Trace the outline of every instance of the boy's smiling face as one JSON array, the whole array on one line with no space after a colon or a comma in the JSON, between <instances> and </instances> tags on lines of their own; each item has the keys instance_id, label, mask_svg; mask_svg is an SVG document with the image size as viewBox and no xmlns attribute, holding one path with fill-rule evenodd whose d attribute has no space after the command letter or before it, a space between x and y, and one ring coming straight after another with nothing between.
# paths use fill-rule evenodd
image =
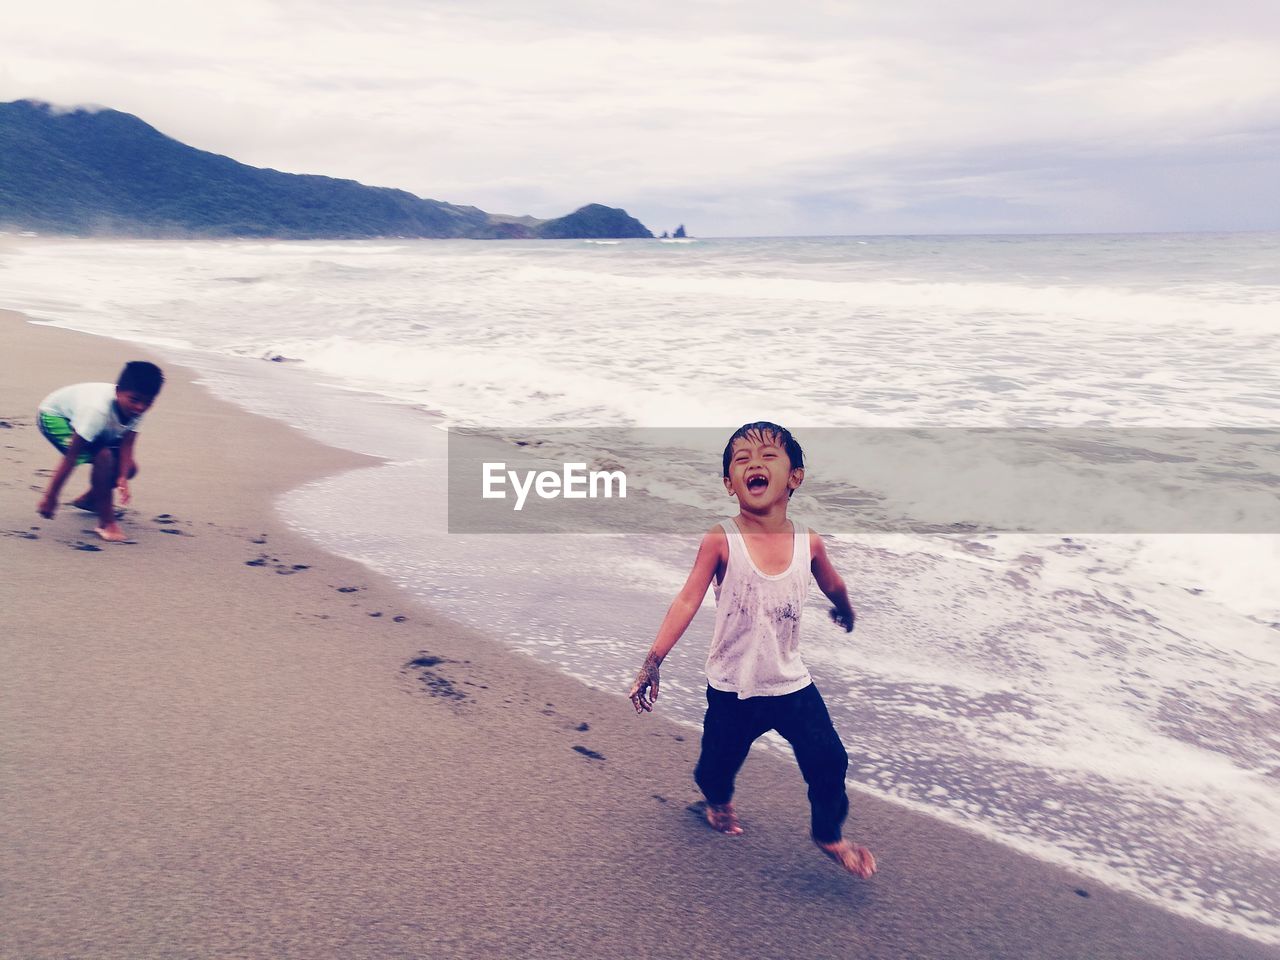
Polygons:
<instances>
[{"instance_id":1,"label":"boy's smiling face","mask_svg":"<svg viewBox=\"0 0 1280 960\"><path fill-rule=\"evenodd\" d=\"M781 439L772 432L752 432L734 441L729 466L729 475L723 479L727 491L736 497L743 509L763 510L781 501L784 505L792 491L801 485L804 473L803 468L793 468Z\"/></svg>"}]
</instances>

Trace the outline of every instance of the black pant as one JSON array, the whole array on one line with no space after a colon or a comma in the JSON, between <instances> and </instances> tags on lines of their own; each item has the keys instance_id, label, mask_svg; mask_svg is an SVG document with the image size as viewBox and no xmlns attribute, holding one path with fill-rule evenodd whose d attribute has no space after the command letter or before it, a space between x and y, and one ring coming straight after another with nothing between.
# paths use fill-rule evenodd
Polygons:
<instances>
[{"instance_id":1,"label":"black pant","mask_svg":"<svg viewBox=\"0 0 1280 960\"><path fill-rule=\"evenodd\" d=\"M735 779L755 739L774 729L791 744L806 784L811 807L811 830L815 840L828 843L838 840L849 807L844 783L848 764L847 753L831 721L824 702L815 685L810 684L801 690L784 696L762 696L739 700L736 693L707 689L708 708L705 716L700 758L693 776L710 804L724 804L732 798Z\"/></svg>"}]
</instances>

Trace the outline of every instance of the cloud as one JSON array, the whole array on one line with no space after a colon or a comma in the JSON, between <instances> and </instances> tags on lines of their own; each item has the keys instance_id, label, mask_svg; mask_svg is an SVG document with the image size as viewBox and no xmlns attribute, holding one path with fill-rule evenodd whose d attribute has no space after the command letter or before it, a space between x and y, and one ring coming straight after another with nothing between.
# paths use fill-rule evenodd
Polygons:
<instances>
[{"instance_id":1,"label":"cloud","mask_svg":"<svg viewBox=\"0 0 1280 960\"><path fill-rule=\"evenodd\" d=\"M1280 224L1280 215L1263 203L1244 216L1226 171L1254 169L1243 157L1272 149L1280 118L1280 18L1280 5L1077 1L1031 5L1013 0L978 0L965 6L910 0L889 4L722 2L586 3L497 1L348 3L229 0L216 5L62 4L54 11L27 4L6 18L12 55L0 80L0 96L103 103L134 113L178 139L260 166L346 177L503 212L557 215L591 200L626 206L644 219L696 221L702 233L841 232L1005 224L1007 229L1110 229L1117 184L1160 169L1172 195L1185 170L1200 169L1221 198L1221 221ZM1149 197L1130 212L1142 222L1171 222L1155 190L1136 191ZM1199 223L1215 201L1206 195L1193 204Z\"/></svg>"}]
</instances>

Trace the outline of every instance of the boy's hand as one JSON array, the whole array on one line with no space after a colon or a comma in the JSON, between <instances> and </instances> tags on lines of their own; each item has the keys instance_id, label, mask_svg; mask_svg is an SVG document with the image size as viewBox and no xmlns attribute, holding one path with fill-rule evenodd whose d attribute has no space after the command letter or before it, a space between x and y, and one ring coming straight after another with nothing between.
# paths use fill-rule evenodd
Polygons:
<instances>
[{"instance_id":1,"label":"boy's hand","mask_svg":"<svg viewBox=\"0 0 1280 960\"><path fill-rule=\"evenodd\" d=\"M642 712L651 712L654 704L658 697L659 685L659 670L660 660L652 651L647 657L629 693L630 698L638 715Z\"/></svg>"},{"instance_id":2,"label":"boy's hand","mask_svg":"<svg viewBox=\"0 0 1280 960\"><path fill-rule=\"evenodd\" d=\"M116 488L119 494L121 504L126 505L130 503L131 495L127 478L120 478Z\"/></svg>"},{"instance_id":3,"label":"boy's hand","mask_svg":"<svg viewBox=\"0 0 1280 960\"><path fill-rule=\"evenodd\" d=\"M39 502L37 509L39 515L46 519L53 519L56 513L58 505L56 496L46 493Z\"/></svg>"},{"instance_id":4,"label":"boy's hand","mask_svg":"<svg viewBox=\"0 0 1280 960\"><path fill-rule=\"evenodd\" d=\"M850 606L842 609L834 606L830 611L830 616L833 621L847 632L851 632L854 628L856 620L856 614L852 607Z\"/></svg>"}]
</instances>

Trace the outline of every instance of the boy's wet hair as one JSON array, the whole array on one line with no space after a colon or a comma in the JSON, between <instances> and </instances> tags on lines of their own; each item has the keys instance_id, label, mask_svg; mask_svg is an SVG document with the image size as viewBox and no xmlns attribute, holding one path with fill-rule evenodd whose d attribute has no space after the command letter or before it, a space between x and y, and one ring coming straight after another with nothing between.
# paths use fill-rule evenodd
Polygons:
<instances>
[{"instance_id":1,"label":"boy's wet hair","mask_svg":"<svg viewBox=\"0 0 1280 960\"><path fill-rule=\"evenodd\" d=\"M727 478L730 474L730 467L734 445L737 440L745 438L752 434L770 438L783 447L790 461L791 469L804 468L803 452L800 445L786 428L771 422L760 421L744 424L730 438L723 452L723 476Z\"/></svg>"},{"instance_id":2,"label":"boy's wet hair","mask_svg":"<svg viewBox=\"0 0 1280 960\"><path fill-rule=\"evenodd\" d=\"M140 395L154 398L159 392L164 383L164 377L160 367L147 361L132 361L125 364L121 372L116 385L117 391L130 391Z\"/></svg>"}]
</instances>

